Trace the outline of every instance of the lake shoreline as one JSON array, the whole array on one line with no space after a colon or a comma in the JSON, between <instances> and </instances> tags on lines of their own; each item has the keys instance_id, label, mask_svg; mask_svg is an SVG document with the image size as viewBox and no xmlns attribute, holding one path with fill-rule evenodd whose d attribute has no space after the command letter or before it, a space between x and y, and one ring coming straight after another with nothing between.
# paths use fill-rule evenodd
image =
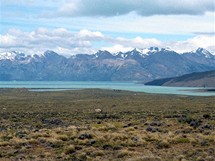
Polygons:
<instances>
[{"instance_id":1,"label":"lake shoreline","mask_svg":"<svg viewBox=\"0 0 215 161\"><path fill-rule=\"evenodd\" d=\"M213 90L208 91L204 91L203 92L201 88L183 87L173 87L153 86L145 86L145 85L134 82L104 82L93 82L89 81L83 82L85 81L75 82L59 82L37 81L9 82L5 81L7 82L0 82L0 88L24 88L29 89L32 91L36 91L40 92L47 91L61 91L70 90L91 89L98 89L115 90L119 90L137 92L141 92L155 94L167 94L178 95L199 96L215 96L215 91ZM195 91L198 90L198 92Z\"/></svg>"},{"instance_id":2,"label":"lake shoreline","mask_svg":"<svg viewBox=\"0 0 215 161\"><path fill-rule=\"evenodd\" d=\"M206 93L215 92L215 88L211 88L205 89L206 88L202 89L198 89L190 90L187 91L200 92L205 92Z\"/></svg>"}]
</instances>

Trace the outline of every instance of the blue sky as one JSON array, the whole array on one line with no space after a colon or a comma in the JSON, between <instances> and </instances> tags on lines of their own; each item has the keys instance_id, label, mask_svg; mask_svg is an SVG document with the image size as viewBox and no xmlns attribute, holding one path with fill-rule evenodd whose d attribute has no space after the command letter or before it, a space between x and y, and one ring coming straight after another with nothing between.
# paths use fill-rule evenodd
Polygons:
<instances>
[{"instance_id":1,"label":"blue sky","mask_svg":"<svg viewBox=\"0 0 215 161\"><path fill-rule=\"evenodd\" d=\"M31 0L21 0L17 1L11 0L0 0L0 33L1 35L0 52L16 50L31 54L34 53L42 53L46 50L52 50L65 55L71 55L79 53L93 53L100 49L104 50L108 50L112 52L131 50L133 48L146 48L151 46L168 47L179 52L191 51L199 47L203 47L214 53L215 51L215 4L214 0L183 0L179 1L171 0L104 0L42 0L35 1Z\"/></svg>"}]
</instances>

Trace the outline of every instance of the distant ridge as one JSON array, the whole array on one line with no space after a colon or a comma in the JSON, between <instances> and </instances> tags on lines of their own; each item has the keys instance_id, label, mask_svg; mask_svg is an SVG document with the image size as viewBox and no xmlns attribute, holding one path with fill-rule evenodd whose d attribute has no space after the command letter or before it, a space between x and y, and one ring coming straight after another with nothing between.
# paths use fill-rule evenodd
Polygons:
<instances>
[{"instance_id":1,"label":"distant ridge","mask_svg":"<svg viewBox=\"0 0 215 161\"><path fill-rule=\"evenodd\" d=\"M186 87L215 87L215 69L214 71L200 72L189 74L188 74L181 76L172 78L158 79L144 84L146 85L163 86L169 86Z\"/></svg>"},{"instance_id":2,"label":"distant ridge","mask_svg":"<svg viewBox=\"0 0 215 161\"><path fill-rule=\"evenodd\" d=\"M182 54L168 48L151 47L140 49L136 48L130 51L125 52L111 53L107 51L102 51L100 50L94 54L89 55L87 54L81 54L73 55L69 58L49 50L40 55L28 55L28 54L16 51L0 53L0 81L136 81L147 82L156 79L180 76L181 75L196 72L200 72L212 70L215 70L215 56L205 49L201 48L191 52L184 53Z\"/></svg>"}]
</instances>

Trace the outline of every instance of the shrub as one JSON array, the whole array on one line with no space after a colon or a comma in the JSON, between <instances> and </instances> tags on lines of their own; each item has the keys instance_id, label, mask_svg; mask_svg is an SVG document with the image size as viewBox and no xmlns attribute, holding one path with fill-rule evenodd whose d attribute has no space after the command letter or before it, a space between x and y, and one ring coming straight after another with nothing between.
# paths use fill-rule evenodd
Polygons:
<instances>
[{"instance_id":1,"label":"shrub","mask_svg":"<svg viewBox=\"0 0 215 161\"><path fill-rule=\"evenodd\" d=\"M172 141L172 142L176 144L183 143L190 143L190 140L187 138L177 138Z\"/></svg>"},{"instance_id":2,"label":"shrub","mask_svg":"<svg viewBox=\"0 0 215 161\"><path fill-rule=\"evenodd\" d=\"M64 152L66 155L71 154L75 152L75 146L74 145L70 145L64 149Z\"/></svg>"}]
</instances>

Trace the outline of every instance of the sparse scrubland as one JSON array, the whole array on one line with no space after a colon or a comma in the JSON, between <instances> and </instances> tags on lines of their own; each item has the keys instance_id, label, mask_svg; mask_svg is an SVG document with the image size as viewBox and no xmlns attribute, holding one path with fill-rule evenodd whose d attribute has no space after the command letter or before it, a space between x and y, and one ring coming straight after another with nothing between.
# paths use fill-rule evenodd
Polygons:
<instances>
[{"instance_id":1,"label":"sparse scrubland","mask_svg":"<svg viewBox=\"0 0 215 161\"><path fill-rule=\"evenodd\" d=\"M103 161L107 160L116 161L215 161L215 97L198 97L174 95L162 95L148 94L115 90L102 90L96 89L71 91L49 92L30 92L25 89L0 89L0 160L69 160L80 161L88 160Z\"/></svg>"}]
</instances>

